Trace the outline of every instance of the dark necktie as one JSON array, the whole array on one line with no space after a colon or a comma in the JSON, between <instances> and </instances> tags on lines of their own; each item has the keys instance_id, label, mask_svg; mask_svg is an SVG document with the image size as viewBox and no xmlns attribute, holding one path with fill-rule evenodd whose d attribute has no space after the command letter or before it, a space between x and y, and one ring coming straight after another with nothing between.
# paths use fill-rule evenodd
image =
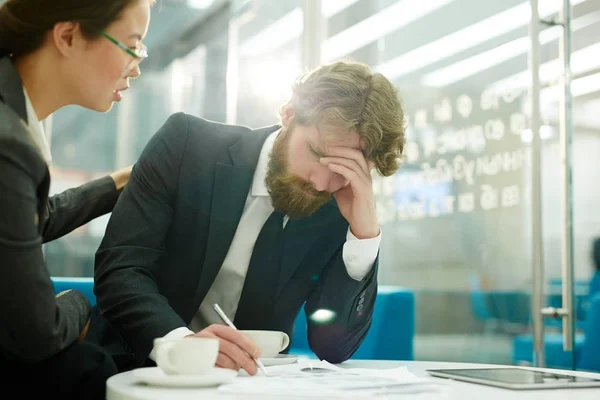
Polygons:
<instances>
[{"instance_id":1,"label":"dark necktie","mask_svg":"<svg viewBox=\"0 0 600 400\"><path fill-rule=\"evenodd\" d=\"M274 298L279 276L281 251L283 244L282 236L284 213L273 211L263 226L257 238L252 254L235 318L235 324L241 329L257 326L263 326L268 323L272 314Z\"/></svg>"}]
</instances>

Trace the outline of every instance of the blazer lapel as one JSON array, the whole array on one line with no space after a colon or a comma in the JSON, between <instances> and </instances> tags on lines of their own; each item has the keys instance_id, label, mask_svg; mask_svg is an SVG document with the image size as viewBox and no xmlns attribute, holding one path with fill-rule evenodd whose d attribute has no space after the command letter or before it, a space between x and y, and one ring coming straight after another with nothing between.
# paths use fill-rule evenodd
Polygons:
<instances>
[{"instance_id":1,"label":"blazer lapel","mask_svg":"<svg viewBox=\"0 0 600 400\"><path fill-rule=\"evenodd\" d=\"M27 115L25 98L21 79L12 62L9 56L0 57L0 99L10 107L27 126Z\"/></svg>"},{"instance_id":2,"label":"blazer lapel","mask_svg":"<svg viewBox=\"0 0 600 400\"><path fill-rule=\"evenodd\" d=\"M275 299L280 295L289 279L293 276L308 251L319 238L321 232L329 232L331 223L336 223L338 214L334 212L337 207L333 198L310 217L294 220L289 220L284 231L284 241L280 267L278 283L276 288Z\"/></svg>"},{"instance_id":3,"label":"blazer lapel","mask_svg":"<svg viewBox=\"0 0 600 400\"><path fill-rule=\"evenodd\" d=\"M215 278L225 258L242 214L247 194L251 184L253 175L252 169L218 163L216 168L214 190L211 209L209 231L206 250L206 254L196 295L196 299L198 303L203 299Z\"/></svg>"},{"instance_id":4,"label":"blazer lapel","mask_svg":"<svg viewBox=\"0 0 600 400\"><path fill-rule=\"evenodd\" d=\"M0 101L5 103L11 113L15 114L19 119L27 134L26 138L35 149L42 159L45 159L41 151L28 124L28 120L25 96L20 76L14 66L10 56L0 57Z\"/></svg>"},{"instance_id":5,"label":"blazer lapel","mask_svg":"<svg viewBox=\"0 0 600 400\"><path fill-rule=\"evenodd\" d=\"M251 184L262 146L266 137L279 127L270 127L245 134L235 145L230 148L231 163L218 163L216 167L208 236L206 248L206 253L195 297L195 303L199 305L211 286L226 256L234 236L241 217Z\"/></svg>"}]
</instances>

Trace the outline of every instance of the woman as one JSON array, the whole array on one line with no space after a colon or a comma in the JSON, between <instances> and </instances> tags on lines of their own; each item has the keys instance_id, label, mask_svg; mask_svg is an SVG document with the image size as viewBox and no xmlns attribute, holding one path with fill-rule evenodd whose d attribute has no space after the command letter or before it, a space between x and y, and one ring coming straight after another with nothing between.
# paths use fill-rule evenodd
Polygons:
<instances>
[{"instance_id":1,"label":"woman","mask_svg":"<svg viewBox=\"0 0 600 400\"><path fill-rule=\"evenodd\" d=\"M62 236L92 219L111 211L122 188L129 178L130 167L52 198L48 197L50 178L48 167L50 156L40 121L63 106L77 105L104 113L122 98L131 78L139 76L138 64L147 54L141 42L147 32L153 0L7 0L0 7L0 372L3 382L16 381L12 377L26 376L28 384L18 386L20 394L29 387L40 388L50 395L55 393L68 398L105 398L105 380L117 371L113 361L99 348L82 341L92 307L80 292L68 291L55 297L52 283L44 262L42 243Z\"/></svg>"}]
</instances>

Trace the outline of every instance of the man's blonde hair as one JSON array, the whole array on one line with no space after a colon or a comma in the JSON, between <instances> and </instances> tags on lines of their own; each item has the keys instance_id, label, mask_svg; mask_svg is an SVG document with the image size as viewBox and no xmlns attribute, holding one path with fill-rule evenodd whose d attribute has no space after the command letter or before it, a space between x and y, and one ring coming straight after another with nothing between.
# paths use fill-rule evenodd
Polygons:
<instances>
[{"instance_id":1,"label":"man's blonde hair","mask_svg":"<svg viewBox=\"0 0 600 400\"><path fill-rule=\"evenodd\" d=\"M300 76L293 84L291 100L288 104L295 110L294 123L316 127L320 131L336 130L342 132L353 128L365 142L364 154L368 161L373 161L378 172L384 176L392 176L401 165L405 136L404 114L397 90L388 79L381 74L373 72L369 66L363 63L343 60L324 65Z\"/></svg>"}]
</instances>

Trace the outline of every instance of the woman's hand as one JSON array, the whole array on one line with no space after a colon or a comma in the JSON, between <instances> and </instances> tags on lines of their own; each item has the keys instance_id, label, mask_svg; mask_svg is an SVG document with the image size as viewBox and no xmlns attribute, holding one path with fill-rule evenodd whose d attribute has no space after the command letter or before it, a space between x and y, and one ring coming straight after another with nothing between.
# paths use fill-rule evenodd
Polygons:
<instances>
[{"instance_id":1,"label":"woman's hand","mask_svg":"<svg viewBox=\"0 0 600 400\"><path fill-rule=\"evenodd\" d=\"M129 180L131 173L133 165L130 165L130 166L114 172L110 175L114 182L117 190L121 190L127 183Z\"/></svg>"}]
</instances>

